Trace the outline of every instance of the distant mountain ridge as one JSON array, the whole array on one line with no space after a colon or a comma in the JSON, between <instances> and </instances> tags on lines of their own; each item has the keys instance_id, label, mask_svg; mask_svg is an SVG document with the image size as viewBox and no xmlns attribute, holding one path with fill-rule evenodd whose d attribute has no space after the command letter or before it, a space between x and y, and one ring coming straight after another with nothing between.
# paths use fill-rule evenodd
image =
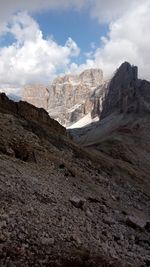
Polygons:
<instances>
[{"instance_id":1,"label":"distant mountain ridge","mask_svg":"<svg viewBox=\"0 0 150 267\"><path fill-rule=\"evenodd\" d=\"M150 110L148 102L150 97L147 88L150 86L148 81L138 79L138 68L135 66L131 66L128 62L124 62L117 70L113 78L109 81L104 81L102 69L89 69L84 71L78 75L65 75L61 77L57 77L50 85L35 84L26 86L23 90L22 96L22 100L30 103L38 107L44 108L49 114L53 118L60 122L64 126L73 128L81 125L83 126L93 121L97 118L101 119L119 109L119 112L142 112Z\"/></svg>"},{"instance_id":2,"label":"distant mountain ridge","mask_svg":"<svg viewBox=\"0 0 150 267\"><path fill-rule=\"evenodd\" d=\"M63 126L67 127L75 123L83 117L92 111L93 107L93 103L91 99L91 96L95 90L98 86L104 83L102 70L98 69L89 69L84 71L78 75L66 75L61 77L57 77L52 83L52 84L47 86L43 85L29 85L24 88L22 95L22 100L33 104L38 107L42 107L47 110L50 116L60 122Z\"/></svg>"}]
</instances>

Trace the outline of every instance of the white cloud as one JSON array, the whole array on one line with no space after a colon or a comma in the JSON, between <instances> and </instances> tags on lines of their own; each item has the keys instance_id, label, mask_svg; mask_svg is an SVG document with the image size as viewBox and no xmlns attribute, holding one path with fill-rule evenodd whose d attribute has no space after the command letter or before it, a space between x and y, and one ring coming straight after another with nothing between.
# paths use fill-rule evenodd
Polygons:
<instances>
[{"instance_id":1,"label":"white cloud","mask_svg":"<svg viewBox=\"0 0 150 267\"><path fill-rule=\"evenodd\" d=\"M72 69L75 71L82 70L89 67L99 67L103 69L106 78L109 78L118 66L124 61L128 61L132 64L138 65L139 69L139 76L146 79L150 80L150 17L150 1L145 0L141 1L136 1L137 4L135 9L133 3L131 5L121 16L110 23L109 27L109 31L107 37L101 37L102 47L96 49L91 59L91 53L90 56L87 60L86 63L79 66L72 64ZM100 13L99 15L101 20ZM96 2L99 3L99 1Z\"/></svg>"},{"instance_id":2,"label":"white cloud","mask_svg":"<svg viewBox=\"0 0 150 267\"><path fill-rule=\"evenodd\" d=\"M20 86L27 82L49 81L60 71L64 71L78 72L88 68L100 67L104 70L105 78L110 77L117 67L124 61L128 61L139 66L140 77L150 79L150 15L150 0L144 0L75 0L31 0L10 0L0 1L1 6L0 11L0 30L1 34L8 32L12 34L17 41L9 47L0 48L0 84L6 87L11 85L13 87L15 84ZM66 8L87 9L92 17L97 19L101 23L109 23L109 31L106 36L101 38L101 44L96 48L94 44L91 44L91 51L86 53L87 59L85 63L79 66L73 62L72 57L79 55L79 49L76 43L70 37L63 46L58 45L51 37L46 41L43 37L38 24L26 13L16 13L21 10L26 10L30 12L42 12L43 9L68 9ZM12 18L9 27L6 22ZM14 16L12 17L14 13L19 14ZM6 83L9 81L8 85Z\"/></svg>"},{"instance_id":3,"label":"white cloud","mask_svg":"<svg viewBox=\"0 0 150 267\"><path fill-rule=\"evenodd\" d=\"M16 15L14 15L5 28L5 33L7 33L7 32L12 34L19 44L21 44L27 40L33 41L33 42L41 38L42 38L42 34L36 21L31 18L27 13L28 12L21 12Z\"/></svg>"},{"instance_id":4,"label":"white cloud","mask_svg":"<svg viewBox=\"0 0 150 267\"><path fill-rule=\"evenodd\" d=\"M7 88L0 88L0 93L2 93L2 92L8 95L9 97L10 98L16 101L20 100L22 92L21 93L21 88L19 88L13 87L15 88L11 87L9 89L9 84Z\"/></svg>"},{"instance_id":5,"label":"white cloud","mask_svg":"<svg viewBox=\"0 0 150 267\"><path fill-rule=\"evenodd\" d=\"M19 11L23 11L25 10L33 12L41 12L45 10L51 9L55 9L62 10L74 8L78 10L85 8L91 13L92 17L94 17L98 19L100 23L112 22L114 20L129 12L131 10L137 9L139 5L141 5L145 4L149 2L149 0L113 0L57 0L21 0L4 0L6 1L0 0L0 23L9 21L8 20L12 15L13 14Z\"/></svg>"},{"instance_id":6,"label":"white cloud","mask_svg":"<svg viewBox=\"0 0 150 267\"><path fill-rule=\"evenodd\" d=\"M13 34L16 40L13 44L7 47L0 48L0 81L1 87L7 87L22 86L27 83L37 82L49 82L56 75L58 71L65 71L73 56L79 56L80 51L76 43L70 38L67 40L65 45L63 46L58 45L52 38L44 39L37 23L25 12L21 12L14 16L11 21L6 28L6 32ZM9 80L9 85L7 84Z\"/></svg>"},{"instance_id":7,"label":"white cloud","mask_svg":"<svg viewBox=\"0 0 150 267\"><path fill-rule=\"evenodd\" d=\"M141 2L144 2L148 0L144 0L109 0L57 0L22 0L4 0L0 0L0 24L7 21L10 17L10 16L16 12L25 10L33 12L41 12L44 10L52 9L56 9L61 10L74 8L78 10L82 10L80 9L85 8L90 12L92 16L98 18L98 19L100 23L104 23L109 22L121 16L129 10L137 7Z\"/></svg>"},{"instance_id":8,"label":"white cloud","mask_svg":"<svg viewBox=\"0 0 150 267\"><path fill-rule=\"evenodd\" d=\"M111 22L116 19L127 13L131 10L136 9L139 4L143 1L139 0L99 0L89 0L90 4L90 8L92 17L96 17L99 21L101 23ZM143 0L144 3L145 0Z\"/></svg>"},{"instance_id":9,"label":"white cloud","mask_svg":"<svg viewBox=\"0 0 150 267\"><path fill-rule=\"evenodd\" d=\"M26 10L29 12L41 12L45 10L52 9L61 9L63 10L68 8L72 8L81 9L82 6L86 5L86 1L88 4L89 0L0 0L0 31L1 33L4 27L5 27L5 23L10 19L13 14L19 12L17 11L22 11Z\"/></svg>"}]
</instances>

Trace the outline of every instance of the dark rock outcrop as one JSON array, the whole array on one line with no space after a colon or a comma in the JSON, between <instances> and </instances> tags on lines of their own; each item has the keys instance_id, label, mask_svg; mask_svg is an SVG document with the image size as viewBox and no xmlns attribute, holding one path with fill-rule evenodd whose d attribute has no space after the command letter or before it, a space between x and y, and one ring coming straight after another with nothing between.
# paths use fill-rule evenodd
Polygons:
<instances>
[{"instance_id":1,"label":"dark rock outcrop","mask_svg":"<svg viewBox=\"0 0 150 267\"><path fill-rule=\"evenodd\" d=\"M37 123L44 127L49 131L53 130L54 131L63 135L67 135L65 128L58 123L58 122L53 119L51 119L47 112L42 108L38 108L34 106L33 105L23 101L17 102L15 102L11 100L3 93L1 93L0 96L0 111L6 113L12 114L17 116L17 115L23 118L31 123Z\"/></svg>"},{"instance_id":2,"label":"dark rock outcrop","mask_svg":"<svg viewBox=\"0 0 150 267\"><path fill-rule=\"evenodd\" d=\"M120 113L137 113L141 115L146 112L146 113L150 113L150 82L138 79L138 68L135 66L131 66L128 62L124 62L116 72L116 73L108 85L107 90L105 93L105 97L102 104L102 111L100 115L100 119L102 119L115 112Z\"/></svg>"}]
</instances>

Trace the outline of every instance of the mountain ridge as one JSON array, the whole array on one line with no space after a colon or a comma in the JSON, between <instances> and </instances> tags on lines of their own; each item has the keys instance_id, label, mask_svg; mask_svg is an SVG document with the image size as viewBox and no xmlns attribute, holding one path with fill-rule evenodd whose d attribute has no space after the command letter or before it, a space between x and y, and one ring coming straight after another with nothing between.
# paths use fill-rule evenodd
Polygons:
<instances>
[{"instance_id":1,"label":"mountain ridge","mask_svg":"<svg viewBox=\"0 0 150 267\"><path fill-rule=\"evenodd\" d=\"M63 125L67 127L76 122L90 112L91 112L93 104L90 98L92 93L99 84L103 84L103 75L102 70L98 69L89 69L82 72L78 75L66 75L55 78L51 85L46 86L42 85L36 85L26 86L23 90L22 96L22 100L29 102L34 105L38 107L42 107L46 109L51 117L57 120Z\"/></svg>"},{"instance_id":2,"label":"mountain ridge","mask_svg":"<svg viewBox=\"0 0 150 267\"><path fill-rule=\"evenodd\" d=\"M103 97L101 104L96 106L100 108L99 115L103 114L103 119L80 129L69 131L52 119L44 109L37 108L30 104L25 102L16 103L8 99L5 94L0 94L0 219L0 265L6 267L11 265L18 267L22 265L29 267L38 266L69 267L73 266L88 267L139 267L149 265L149 227L150 223L149 208L150 147L150 120L148 102L149 104L149 83L140 81L140 89L144 86L143 95L144 101L137 114L136 103L132 102L134 93L134 86L125 87L131 94L123 111L120 108L122 94L116 93L118 99L110 98L109 92L114 88L108 85L108 91L106 95L96 92L97 102ZM78 139L78 145L70 138L71 134ZM133 108L128 113L128 108L133 104ZM120 92L120 85L115 87ZM111 107L111 114L106 110ZM106 106L103 113L103 106L104 102ZM93 116L99 111L95 109Z\"/></svg>"},{"instance_id":3,"label":"mountain ridge","mask_svg":"<svg viewBox=\"0 0 150 267\"><path fill-rule=\"evenodd\" d=\"M96 117L104 116L100 114L103 108L103 115L106 109L102 107L105 98L110 87L108 86L115 87L115 83L117 83L124 87L131 82L132 87L138 87L139 89L135 90L131 87L130 94L132 94L132 89L137 99L137 94L139 90L142 99L142 91L140 90L140 86L144 89L148 86L148 81L139 79L137 78L138 70L136 66L131 66L128 62L124 62L121 66L122 66L122 70L120 70L120 66L116 71L114 77L108 81L104 81L103 76L102 70L98 69L88 69L84 71L78 75L71 75L69 74L55 78L51 85L46 85L38 84L25 86L23 90L22 96L22 100L26 101L38 107L42 107L47 110L50 116L58 121L66 127L73 128L75 124L86 116L90 118L89 122ZM125 97L126 92L124 89L124 92L120 91L124 94L124 100L123 98L119 101L123 101L125 106L126 96ZM115 96L117 100L119 96L115 94L119 94L116 89L114 92L114 98ZM115 78L118 71L120 72L119 76L120 81ZM146 103L145 99L143 99L144 104L146 108Z\"/></svg>"}]
</instances>

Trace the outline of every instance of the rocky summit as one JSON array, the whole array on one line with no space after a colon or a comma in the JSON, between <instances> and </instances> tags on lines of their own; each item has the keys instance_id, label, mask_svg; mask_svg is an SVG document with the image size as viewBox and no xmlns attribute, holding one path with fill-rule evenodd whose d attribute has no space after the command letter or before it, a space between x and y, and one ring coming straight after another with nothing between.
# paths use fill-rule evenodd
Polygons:
<instances>
[{"instance_id":1,"label":"rocky summit","mask_svg":"<svg viewBox=\"0 0 150 267\"><path fill-rule=\"evenodd\" d=\"M91 111L93 117L97 114L100 120L80 129L73 129L68 131L56 121L50 118L45 110L22 101L16 103L8 99L5 94L0 94L0 266L5 267L13 266L42 267L148 267L150 263L149 237L150 229L150 196L149 192L150 162L150 116L149 111L150 97L150 82L138 80L136 68L125 62L119 68L110 82L99 86L91 95L93 107Z\"/></svg>"},{"instance_id":2,"label":"rocky summit","mask_svg":"<svg viewBox=\"0 0 150 267\"><path fill-rule=\"evenodd\" d=\"M150 82L138 79L138 71L137 67L133 66L126 62L119 67L114 76L106 86L106 88L101 88L97 89L97 94L94 106L94 111L99 117L99 121L95 123L86 126L82 128L69 130L74 137L75 140L81 145L95 151L99 154L104 153L110 157L110 161L115 159L115 163L117 159L118 167L127 171L125 172L131 172L130 175L139 180L146 182L148 186L150 174L150 140L149 136L150 124ZM111 172L115 171L115 166Z\"/></svg>"},{"instance_id":3,"label":"rocky summit","mask_svg":"<svg viewBox=\"0 0 150 267\"><path fill-rule=\"evenodd\" d=\"M104 83L103 78L103 72L99 69L91 69L83 71L80 75L66 75L61 77L57 77L52 83L52 84L47 86L43 85L30 85L26 86L23 90L22 96L22 100L26 101L38 107L41 107L48 111L49 115L53 118L60 122L63 126L67 127L73 124L82 118L89 113L90 113L93 107L93 103L91 100L91 96L96 88Z\"/></svg>"}]
</instances>

